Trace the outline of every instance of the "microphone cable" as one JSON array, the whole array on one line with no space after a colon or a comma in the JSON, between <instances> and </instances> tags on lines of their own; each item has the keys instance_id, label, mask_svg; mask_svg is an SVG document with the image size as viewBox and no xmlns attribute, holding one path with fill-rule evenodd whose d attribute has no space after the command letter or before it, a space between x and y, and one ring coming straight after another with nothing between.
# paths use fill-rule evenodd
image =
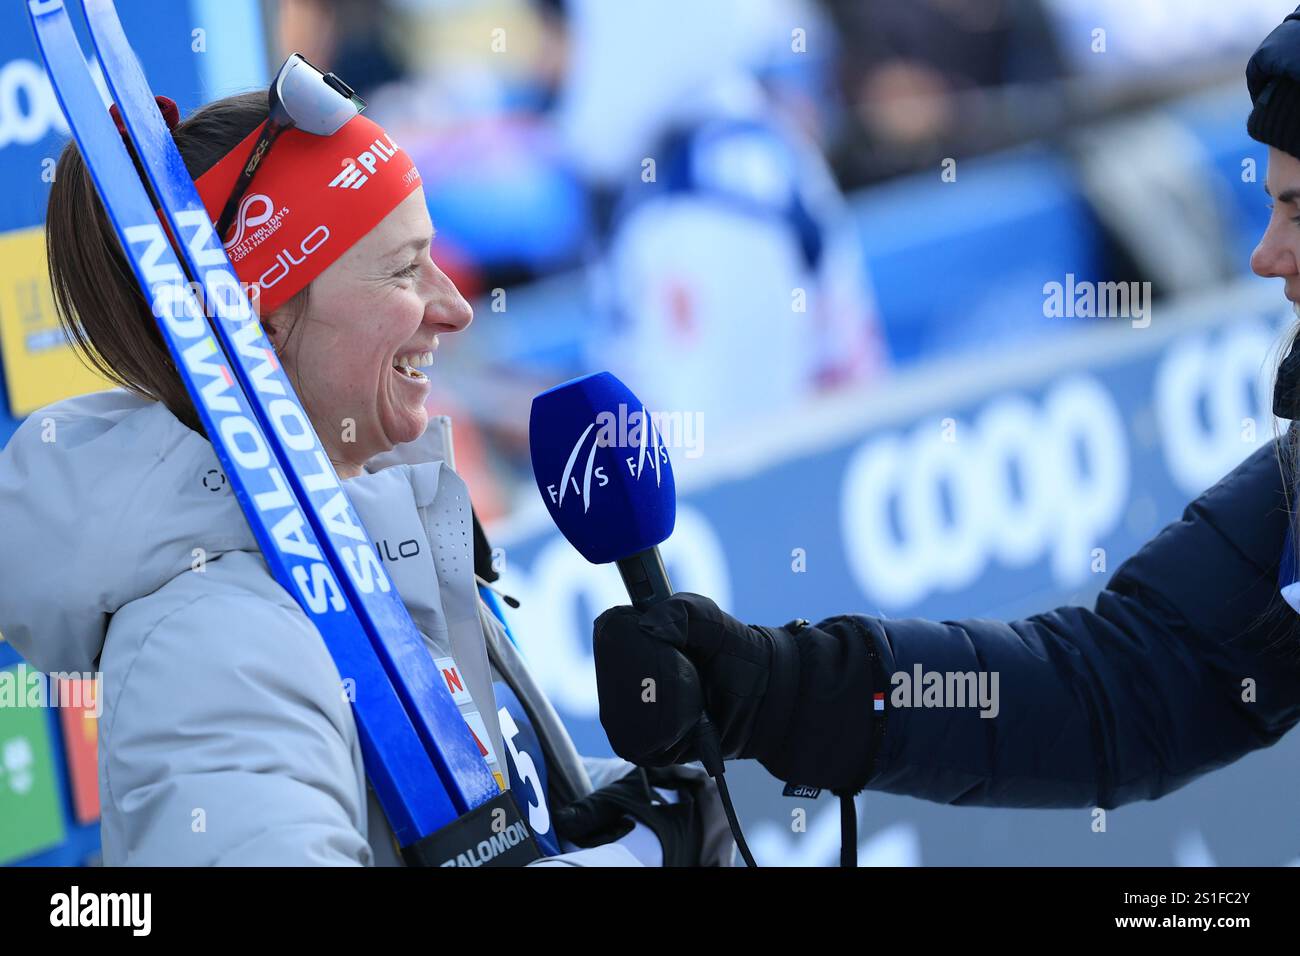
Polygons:
<instances>
[{"instance_id":1,"label":"microphone cable","mask_svg":"<svg viewBox=\"0 0 1300 956\"><path fill-rule=\"evenodd\" d=\"M725 779L725 769L718 732L706 713L696 725L695 738L696 748L706 772L715 780L727 820L738 849L747 867L757 869L757 864L744 838Z\"/></svg>"},{"instance_id":2,"label":"microphone cable","mask_svg":"<svg viewBox=\"0 0 1300 956\"><path fill-rule=\"evenodd\" d=\"M719 737L716 728L705 713L696 725L695 744L705 770L715 781L727 820L738 849L747 867L754 868L758 866L745 840L725 778L725 763L722 757ZM840 864L842 868L858 868L858 826L855 796L852 792L836 794L840 802L841 843Z\"/></svg>"},{"instance_id":3,"label":"microphone cable","mask_svg":"<svg viewBox=\"0 0 1300 956\"><path fill-rule=\"evenodd\" d=\"M852 793L843 793L838 795L840 801L841 815L841 867L857 868L858 864L857 848L858 838L857 834L858 826L855 798Z\"/></svg>"}]
</instances>

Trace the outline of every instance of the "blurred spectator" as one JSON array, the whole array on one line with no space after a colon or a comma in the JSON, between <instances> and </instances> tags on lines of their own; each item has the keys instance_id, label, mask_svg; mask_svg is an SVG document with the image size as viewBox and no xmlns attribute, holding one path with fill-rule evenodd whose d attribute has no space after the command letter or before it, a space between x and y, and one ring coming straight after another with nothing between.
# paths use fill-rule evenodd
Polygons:
<instances>
[{"instance_id":1,"label":"blurred spectator","mask_svg":"<svg viewBox=\"0 0 1300 956\"><path fill-rule=\"evenodd\" d=\"M780 107L799 100L798 90L815 89L818 60L805 52L834 49L823 18L804 0L719 0L703 5L685 0L612 4L597 0L570 0L542 5L561 14L567 63L553 118L571 162L603 202L592 262L595 320L581 330L586 361L575 373L608 367L657 408L704 413L713 434L752 424L753 418L795 405L822 388L863 380L879 371L885 362L861 248L828 166L805 131L817 126L806 112L793 123ZM761 74L781 90L780 100L758 78Z\"/></svg>"},{"instance_id":2,"label":"blurred spectator","mask_svg":"<svg viewBox=\"0 0 1300 956\"><path fill-rule=\"evenodd\" d=\"M279 0L276 39L281 58L297 51L322 70L335 72L362 95L401 76L402 68L399 58L393 53L387 32L393 25L392 11L387 0Z\"/></svg>"},{"instance_id":3,"label":"blurred spectator","mask_svg":"<svg viewBox=\"0 0 1300 956\"><path fill-rule=\"evenodd\" d=\"M602 258L594 267L600 325L588 341L589 367L612 369L657 409L703 412L712 435L744 428L763 416L790 410L822 389L866 380L883 370L885 357L861 243L824 159L800 131L777 114L763 88L747 70L733 68L705 80L661 108L657 126L643 131L642 160L626 171Z\"/></svg>"},{"instance_id":4,"label":"blurred spectator","mask_svg":"<svg viewBox=\"0 0 1300 956\"><path fill-rule=\"evenodd\" d=\"M808 62L808 56L790 57L791 31L820 23L816 10L802 0L713 0L704 4L689 0L628 0L612 3L601 0L565 0L568 59L555 117L566 145L588 180L620 189L640 173L639 163L663 128L698 92L719 77L726 77L742 70L751 74L771 65ZM829 37L809 39L813 50L830 46Z\"/></svg>"},{"instance_id":5,"label":"blurred spectator","mask_svg":"<svg viewBox=\"0 0 1300 956\"><path fill-rule=\"evenodd\" d=\"M839 29L841 43L840 86L848 110L833 155L833 165L846 189L938 163L945 157L962 157L1004 146L1043 131L1064 109L1063 62L1041 0L821 0Z\"/></svg>"},{"instance_id":6,"label":"blurred spectator","mask_svg":"<svg viewBox=\"0 0 1300 956\"><path fill-rule=\"evenodd\" d=\"M386 30L405 65L402 76L366 91L370 114L393 134L421 168L430 215L437 227L434 255L467 297L514 285L578 264L591 231L587 190L548 117L563 66L565 33L555 4L526 0L389 0Z\"/></svg>"}]
</instances>

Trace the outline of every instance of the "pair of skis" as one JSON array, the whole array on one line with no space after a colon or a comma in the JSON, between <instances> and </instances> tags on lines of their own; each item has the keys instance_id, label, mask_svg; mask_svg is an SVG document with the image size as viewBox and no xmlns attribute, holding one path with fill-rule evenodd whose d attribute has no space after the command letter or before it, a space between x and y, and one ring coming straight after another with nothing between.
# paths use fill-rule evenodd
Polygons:
<instances>
[{"instance_id":1,"label":"pair of skis","mask_svg":"<svg viewBox=\"0 0 1300 956\"><path fill-rule=\"evenodd\" d=\"M318 629L343 678L354 682L353 706L367 774L409 864L525 863L541 855L502 779L494 777L348 499L235 274L127 40L111 0L81 0L94 47L136 155L159 207L156 211L93 82L63 0L28 0L29 12L43 60L86 165L186 388L273 575L294 597Z\"/></svg>"}]
</instances>

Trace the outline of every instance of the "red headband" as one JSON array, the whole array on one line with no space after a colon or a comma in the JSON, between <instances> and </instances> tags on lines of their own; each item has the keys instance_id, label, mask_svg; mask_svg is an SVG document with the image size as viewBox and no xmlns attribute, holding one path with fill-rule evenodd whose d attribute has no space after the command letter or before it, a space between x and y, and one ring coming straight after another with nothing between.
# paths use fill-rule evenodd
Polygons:
<instances>
[{"instance_id":1,"label":"red headband","mask_svg":"<svg viewBox=\"0 0 1300 956\"><path fill-rule=\"evenodd\" d=\"M421 183L420 173L409 156L375 123L359 114L332 136L323 137L292 129L282 133L262 163L240 205L226 248L240 281L247 284L259 314L268 315L302 289L371 230ZM200 197L215 223L262 128L257 128L196 182Z\"/></svg>"}]
</instances>

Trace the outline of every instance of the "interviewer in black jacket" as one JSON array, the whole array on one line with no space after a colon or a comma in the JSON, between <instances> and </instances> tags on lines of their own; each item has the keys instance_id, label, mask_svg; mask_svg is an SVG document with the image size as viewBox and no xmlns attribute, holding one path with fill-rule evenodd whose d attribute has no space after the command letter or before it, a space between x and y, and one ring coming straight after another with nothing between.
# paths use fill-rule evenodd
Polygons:
<instances>
[{"instance_id":1,"label":"interviewer in black jacket","mask_svg":"<svg viewBox=\"0 0 1300 956\"><path fill-rule=\"evenodd\" d=\"M1294 425L1286 437L1258 450L1118 569L1091 609L1069 606L1014 622L886 620L854 615L768 628L743 625L701 595L679 594L643 615L628 607L613 608L596 620L594 638L601 718L616 753L643 765L668 765L698 758L691 732L705 709L720 732L724 757L758 758L779 780L851 794L865 787L953 804L1029 807L1111 806L1158 797L1279 738L1300 720L1300 615L1279 596L1279 569L1288 541L1297 435ZM1253 106L1247 130L1270 148L1267 188L1275 204L1270 224L1251 260L1255 273L1283 278L1288 299L1300 301L1300 20L1298 9L1261 46L1246 69ZM997 714L974 707L891 707L891 675L913 672L916 664L926 672L998 674ZM1300 356L1294 346L1279 375L1274 409L1283 418L1300 418Z\"/></svg>"}]
</instances>

